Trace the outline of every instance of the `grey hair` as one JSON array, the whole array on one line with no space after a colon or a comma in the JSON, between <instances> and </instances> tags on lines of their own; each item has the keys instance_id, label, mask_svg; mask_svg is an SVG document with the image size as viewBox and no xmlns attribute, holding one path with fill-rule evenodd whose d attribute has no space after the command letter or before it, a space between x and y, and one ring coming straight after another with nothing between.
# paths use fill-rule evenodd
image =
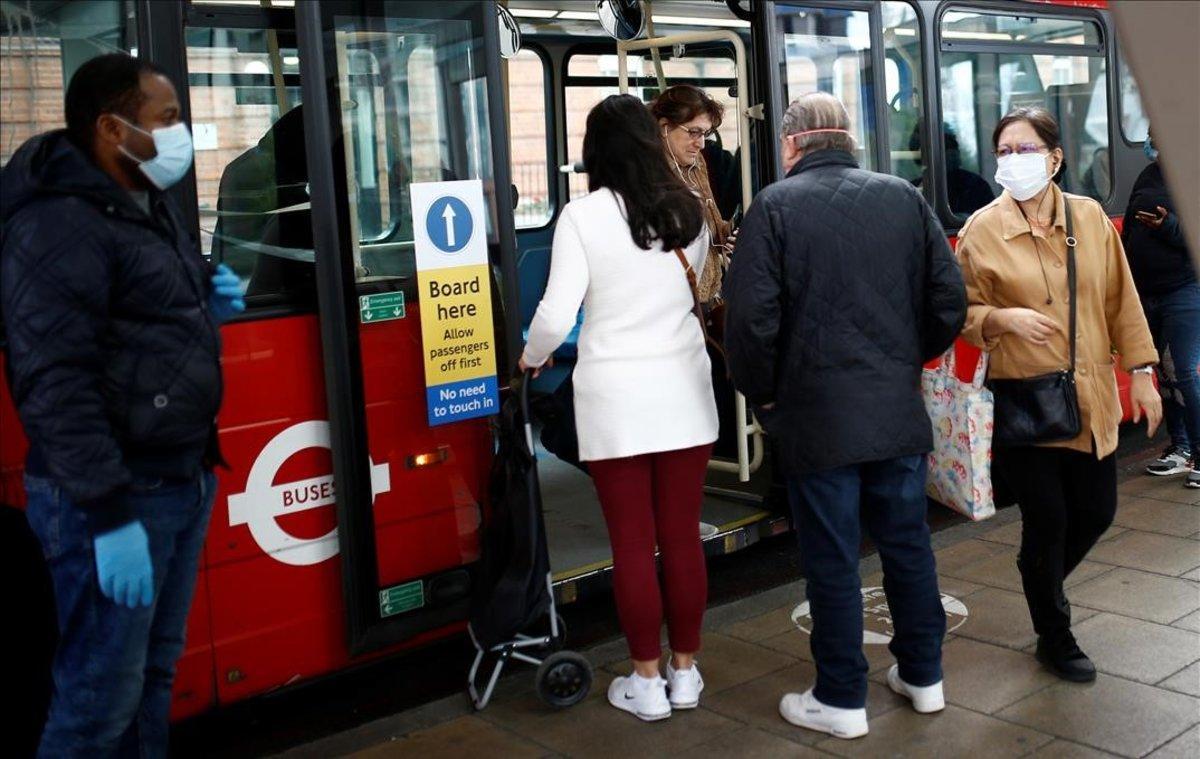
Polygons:
<instances>
[{"instance_id":1,"label":"grey hair","mask_svg":"<svg viewBox=\"0 0 1200 759\"><path fill-rule=\"evenodd\" d=\"M801 96L790 103L782 118L781 136L786 138L790 135L821 129L850 130L849 115L843 103L833 95L823 92L812 92ZM851 134L836 132L818 132L804 135L793 140L794 147L807 152L829 149L834 149L852 152L855 148L855 140Z\"/></svg>"}]
</instances>

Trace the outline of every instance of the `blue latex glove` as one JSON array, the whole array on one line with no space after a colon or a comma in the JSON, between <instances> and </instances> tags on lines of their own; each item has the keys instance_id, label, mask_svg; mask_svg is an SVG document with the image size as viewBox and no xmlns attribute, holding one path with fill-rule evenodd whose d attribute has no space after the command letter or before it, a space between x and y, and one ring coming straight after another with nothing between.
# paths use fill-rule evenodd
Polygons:
<instances>
[{"instance_id":1,"label":"blue latex glove","mask_svg":"<svg viewBox=\"0 0 1200 759\"><path fill-rule=\"evenodd\" d=\"M222 323L245 310L244 294L240 280L234 272L225 264L219 264L216 269L216 273L211 277L212 290L208 299L209 310L213 314L217 321Z\"/></svg>"},{"instance_id":2,"label":"blue latex glove","mask_svg":"<svg viewBox=\"0 0 1200 759\"><path fill-rule=\"evenodd\" d=\"M131 609L152 604L154 594L154 580L146 530L139 519L93 538L99 584L102 593L116 604L125 606Z\"/></svg>"}]
</instances>

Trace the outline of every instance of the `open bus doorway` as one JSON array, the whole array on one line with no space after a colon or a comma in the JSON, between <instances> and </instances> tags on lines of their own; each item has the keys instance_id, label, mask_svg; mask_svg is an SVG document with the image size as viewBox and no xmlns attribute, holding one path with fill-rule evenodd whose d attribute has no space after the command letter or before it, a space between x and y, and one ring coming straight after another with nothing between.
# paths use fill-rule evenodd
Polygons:
<instances>
[{"instance_id":1,"label":"open bus doorway","mask_svg":"<svg viewBox=\"0 0 1200 759\"><path fill-rule=\"evenodd\" d=\"M517 231L521 329L527 330L547 283L555 221L563 204L587 194L587 178L581 166L585 118L592 107L603 98L621 91L617 47L593 12L578 11L578 3L509 4L521 24L523 50L507 63L513 175L518 195ZM575 448L571 376L576 356L575 340L586 313L581 313L574 332L555 355L555 368L545 370L533 386L535 412L540 424L539 469L553 575L562 598L573 599L596 580L603 581L612 561L607 532L595 490ZM715 199L725 219L740 214L742 205L741 154L756 148L740 139L737 64L731 42L710 40L627 53L629 91L648 103L665 88L681 83L700 87L724 107L723 123L703 148ZM781 483L774 482L769 454L745 482L738 476L733 388L718 397L722 431L716 455L729 471L710 468L700 526L708 556L729 553L787 527ZM749 46L750 24L735 17L725 5L701 2L654 4L660 14L669 7L670 16L648 16L642 38L722 29L734 32ZM750 105L749 92L742 92L743 107Z\"/></svg>"}]
</instances>

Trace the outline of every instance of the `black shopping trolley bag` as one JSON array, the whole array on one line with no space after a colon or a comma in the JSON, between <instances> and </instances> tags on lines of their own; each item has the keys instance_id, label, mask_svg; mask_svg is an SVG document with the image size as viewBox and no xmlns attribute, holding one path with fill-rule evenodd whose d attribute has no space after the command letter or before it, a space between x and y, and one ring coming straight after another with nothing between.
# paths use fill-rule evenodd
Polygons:
<instances>
[{"instance_id":1,"label":"black shopping trolley bag","mask_svg":"<svg viewBox=\"0 0 1200 759\"><path fill-rule=\"evenodd\" d=\"M547 581L549 561L531 433L528 426L527 382L518 379L514 391L503 405L497 420L497 447L490 477L490 509L484 510L480 568L473 598L470 623L472 633L478 645L485 650L530 627L547 613L551 601Z\"/></svg>"}]
</instances>

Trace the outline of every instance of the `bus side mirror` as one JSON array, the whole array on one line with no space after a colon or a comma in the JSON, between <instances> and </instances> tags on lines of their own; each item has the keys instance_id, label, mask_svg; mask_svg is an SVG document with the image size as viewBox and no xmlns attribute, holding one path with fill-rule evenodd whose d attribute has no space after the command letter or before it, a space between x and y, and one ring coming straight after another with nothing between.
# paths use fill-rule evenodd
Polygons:
<instances>
[{"instance_id":1,"label":"bus side mirror","mask_svg":"<svg viewBox=\"0 0 1200 759\"><path fill-rule=\"evenodd\" d=\"M519 204L519 192L517 186L514 184L511 185L512 199L512 210L516 210Z\"/></svg>"}]
</instances>

